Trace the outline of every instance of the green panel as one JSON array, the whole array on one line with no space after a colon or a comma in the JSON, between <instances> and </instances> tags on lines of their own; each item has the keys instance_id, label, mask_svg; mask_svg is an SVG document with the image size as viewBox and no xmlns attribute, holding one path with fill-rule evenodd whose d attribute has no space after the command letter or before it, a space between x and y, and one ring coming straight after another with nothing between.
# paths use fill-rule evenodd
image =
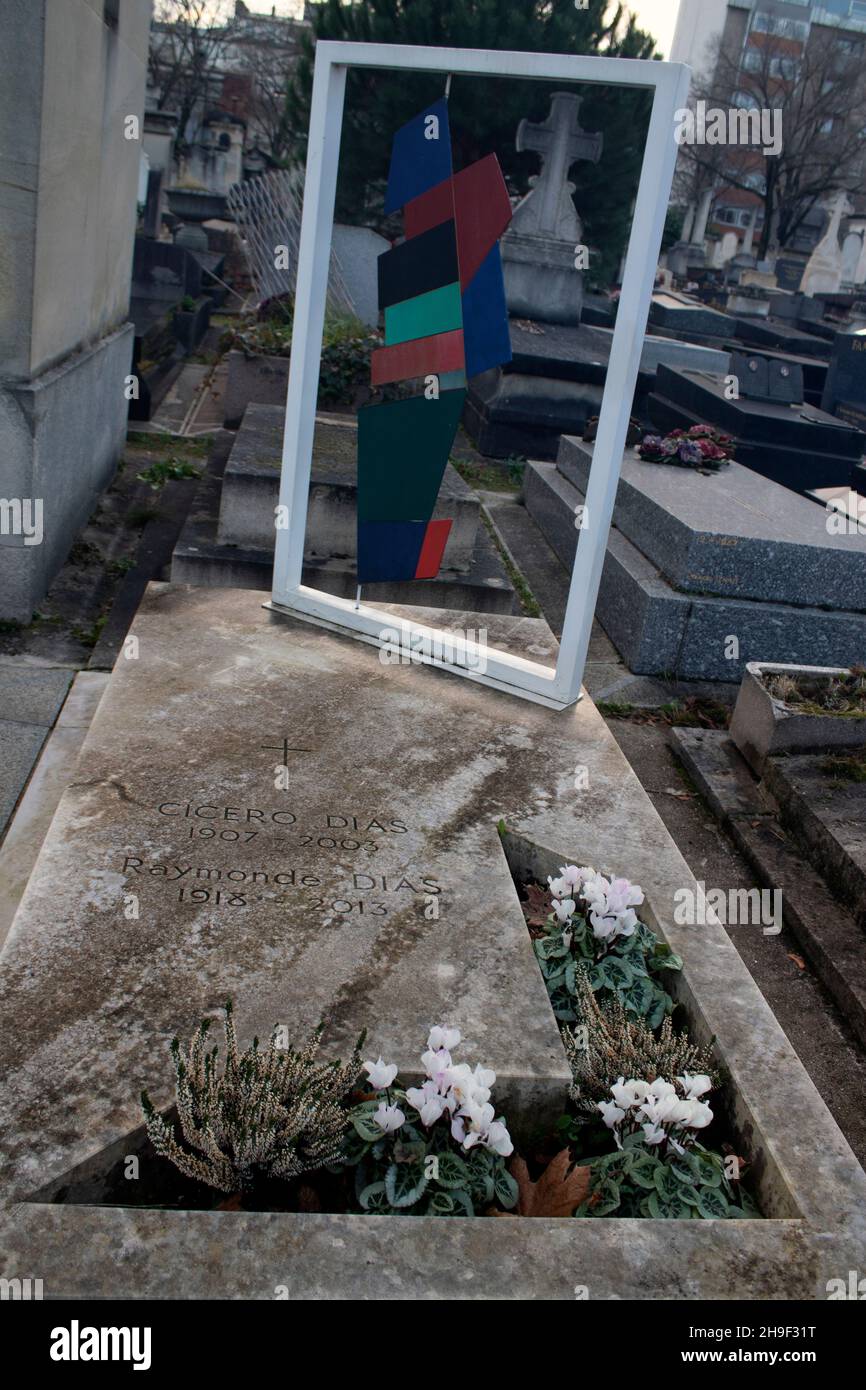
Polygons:
<instances>
[{"instance_id":1,"label":"green panel","mask_svg":"<svg viewBox=\"0 0 866 1390\"><path fill-rule=\"evenodd\" d=\"M385 341L388 346L462 328L462 303L459 281L385 308Z\"/></svg>"},{"instance_id":2,"label":"green panel","mask_svg":"<svg viewBox=\"0 0 866 1390\"><path fill-rule=\"evenodd\" d=\"M460 419L466 394L465 390L442 392L438 401L419 396L362 408L358 413L358 520L363 521L427 521L431 518Z\"/></svg>"}]
</instances>

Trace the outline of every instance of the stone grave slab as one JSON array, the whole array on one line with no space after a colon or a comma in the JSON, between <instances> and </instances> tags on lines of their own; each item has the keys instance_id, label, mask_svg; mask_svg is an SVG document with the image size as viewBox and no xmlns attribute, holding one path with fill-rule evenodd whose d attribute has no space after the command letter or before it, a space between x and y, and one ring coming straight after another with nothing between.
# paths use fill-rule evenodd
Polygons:
<instances>
[{"instance_id":1,"label":"stone grave slab","mask_svg":"<svg viewBox=\"0 0 866 1390\"><path fill-rule=\"evenodd\" d=\"M334 1044L347 1048L366 1022L376 1027L372 1045L411 1071L431 1023L446 1016L464 1031L469 1051L493 1065L515 1116L557 1112L568 1070L497 832L497 820L513 806L527 826L544 824L556 795L529 707L515 701L504 721L492 728L483 692L467 696L462 682L413 680L418 671L382 665L376 651L264 613L257 594L184 589L151 585L132 630L142 646L140 659L119 662L88 737L78 777L64 798L6 942L3 979L21 1026L8 1019L7 1074L46 1076L60 1036L69 1052L56 1080L78 1097L73 1138L64 1102L39 1134L41 1105L24 1085L5 1095L16 1116L2 1126L28 1177L75 1161L136 1125L135 1098L144 1084L162 1098L168 1085L166 1043L232 995L244 1029L266 1035L278 1019L300 1035L330 1014ZM554 643L543 621L518 619L508 631L522 655L530 647L553 656ZM139 898L138 919L123 917L127 893ZM289 789L275 790L275 767L287 766ZM385 609L382 626L400 625Z\"/></svg>"},{"instance_id":2,"label":"stone grave slab","mask_svg":"<svg viewBox=\"0 0 866 1390\"><path fill-rule=\"evenodd\" d=\"M822 407L822 396L826 382L828 370L827 362L818 358L801 356L794 353L785 352L780 349L762 345L759 349L761 356L772 362L778 362L793 368L802 369L805 401L809 404L818 407ZM731 340L723 345L731 353L743 353L745 344L736 340Z\"/></svg>"},{"instance_id":3,"label":"stone grave slab","mask_svg":"<svg viewBox=\"0 0 866 1390\"><path fill-rule=\"evenodd\" d=\"M730 336L734 320L729 316L675 291L657 291L652 298L648 321L652 326L663 331L670 330L687 333L698 338Z\"/></svg>"},{"instance_id":4,"label":"stone grave slab","mask_svg":"<svg viewBox=\"0 0 866 1390\"><path fill-rule=\"evenodd\" d=\"M534 458L555 458L561 434L581 433L588 419L600 411L613 337L612 328L583 323L579 326L532 322L511 318L512 359L507 367L482 374L472 381L464 416L482 452L501 458L515 453ZM634 414L646 414L646 401L660 363L726 373L731 354L720 347L703 345L676 338L648 334L643 340L639 373L633 405Z\"/></svg>"},{"instance_id":5,"label":"stone grave slab","mask_svg":"<svg viewBox=\"0 0 866 1390\"><path fill-rule=\"evenodd\" d=\"M674 428L687 428L696 423L711 423L736 438L738 461L795 491L805 493L817 487L843 486L851 480L853 466L859 462L866 444L866 436L858 430L812 406L726 398L723 378L692 370L671 368L661 365L649 403L650 417L658 430L666 432Z\"/></svg>"},{"instance_id":6,"label":"stone grave slab","mask_svg":"<svg viewBox=\"0 0 866 1390\"><path fill-rule=\"evenodd\" d=\"M740 681L749 660L847 666L859 662L866 647L866 617L864 613L683 590L673 585L647 556L614 525L609 536L596 610L599 622L633 673L685 680ZM585 505L586 495L551 463L529 461L524 477L525 506L566 568L573 566L578 534L575 528L575 507ZM730 634L738 636L739 655L731 659L728 649Z\"/></svg>"},{"instance_id":7,"label":"stone grave slab","mask_svg":"<svg viewBox=\"0 0 866 1390\"><path fill-rule=\"evenodd\" d=\"M254 403L247 407L223 476L218 535L219 543L261 549L273 549L275 508L278 503L285 412L284 407ZM305 550L305 558L312 562L355 557L357 514L357 423L355 417L318 416L315 432ZM450 517L453 521L443 561L443 569L467 571L471 567L479 522L479 500L453 467L448 463L433 517Z\"/></svg>"},{"instance_id":8,"label":"stone grave slab","mask_svg":"<svg viewBox=\"0 0 866 1390\"><path fill-rule=\"evenodd\" d=\"M578 1284L595 1298L826 1297L827 1280L862 1266L866 1249L866 1179L721 925L677 925L676 895L695 882L591 700L558 714L427 668L382 665L375 649L263 611L254 593L180 589L152 584L132 630L141 642L140 659L116 667L0 959L0 998L3 1004L3 1206L0 1210L0 1269L7 1278L38 1269L47 1297L273 1298L281 1284L293 1299L404 1298L573 1298ZM244 1042L279 1019L298 1027L333 1003L332 1041L348 1040L360 1020L371 1023L370 1043L411 1070L419 1031L443 1011L467 1033L467 1052L501 1071L503 1103L539 1115L564 1084L562 1053L505 864L503 842L517 867L541 877L565 859L614 866L644 885L646 918L686 961L674 986L696 1037L713 1043L730 1080L724 1101L735 1140L750 1154L764 1221L441 1220L306 1214L158 1210L53 1203L44 1196L77 1163L126 1137L139 1123L135 1094L143 1083L161 1104L169 1099L167 1042L233 993ZM316 843L363 836L378 841L370 892L350 880L364 851ZM424 920L417 892L394 885L394 877L437 879L440 921ZM543 649L550 641L543 624L519 620L489 636ZM335 894L385 903L387 913L334 914ZM290 790L272 790L272 760L289 754ZM192 876L172 877L174 863L194 867L201 900L180 898ZM124 919L121 894L138 889L140 918ZM573 790L577 762L590 772L586 791ZM223 840L223 829L256 839Z\"/></svg>"},{"instance_id":9,"label":"stone grave slab","mask_svg":"<svg viewBox=\"0 0 866 1390\"><path fill-rule=\"evenodd\" d=\"M613 523L680 591L852 611L866 611L866 534L828 535L826 509L736 462L708 476L671 466L645 463L630 449L623 458ZM572 437L562 438L557 465L560 474L585 494L595 445Z\"/></svg>"},{"instance_id":10,"label":"stone grave slab","mask_svg":"<svg viewBox=\"0 0 866 1390\"><path fill-rule=\"evenodd\" d=\"M735 319L734 336L747 345L757 348L777 348L796 355L826 359L829 355L829 346L826 339L797 327L787 319L776 319L771 316L763 319L740 316Z\"/></svg>"},{"instance_id":11,"label":"stone grave slab","mask_svg":"<svg viewBox=\"0 0 866 1390\"><path fill-rule=\"evenodd\" d=\"M835 338L821 408L860 429L866 429L866 333L839 334Z\"/></svg>"}]
</instances>

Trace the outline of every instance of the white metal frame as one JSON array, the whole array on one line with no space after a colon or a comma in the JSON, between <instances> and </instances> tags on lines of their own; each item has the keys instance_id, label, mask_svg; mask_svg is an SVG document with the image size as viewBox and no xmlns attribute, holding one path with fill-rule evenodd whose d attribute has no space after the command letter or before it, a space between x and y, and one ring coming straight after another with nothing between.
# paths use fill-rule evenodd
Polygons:
<instances>
[{"instance_id":1,"label":"white metal frame","mask_svg":"<svg viewBox=\"0 0 866 1390\"><path fill-rule=\"evenodd\" d=\"M686 106L691 70L682 64L599 57L319 41L316 52L279 503L289 524L277 532L271 607L381 646L395 625L380 609L331 596L302 584L303 555L346 77L349 66L481 76L501 76L649 89L654 95L586 501L588 525L579 534L556 669L498 651L480 651L471 641L458 646L455 662L423 658L469 678L559 710L578 700L609 531L676 158L675 113ZM428 651L454 639L444 633L412 623L411 631Z\"/></svg>"}]
</instances>

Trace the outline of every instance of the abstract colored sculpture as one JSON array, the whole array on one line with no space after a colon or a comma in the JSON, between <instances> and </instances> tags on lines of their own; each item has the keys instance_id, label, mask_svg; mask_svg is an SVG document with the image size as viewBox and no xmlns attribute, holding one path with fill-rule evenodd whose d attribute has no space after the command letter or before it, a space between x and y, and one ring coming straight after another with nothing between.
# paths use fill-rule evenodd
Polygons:
<instances>
[{"instance_id":1,"label":"abstract colored sculpture","mask_svg":"<svg viewBox=\"0 0 866 1390\"><path fill-rule=\"evenodd\" d=\"M359 413L358 496L358 583L434 578L439 572L452 521L431 519L462 412L468 378L511 359L508 319L498 241L512 217L510 200L497 159L492 154L454 175L447 100L443 97L398 130L394 138L385 212L403 209L406 241L378 258L379 301L385 320L385 346L372 354L371 379L374 386L424 379L424 394L363 408Z\"/></svg>"}]
</instances>

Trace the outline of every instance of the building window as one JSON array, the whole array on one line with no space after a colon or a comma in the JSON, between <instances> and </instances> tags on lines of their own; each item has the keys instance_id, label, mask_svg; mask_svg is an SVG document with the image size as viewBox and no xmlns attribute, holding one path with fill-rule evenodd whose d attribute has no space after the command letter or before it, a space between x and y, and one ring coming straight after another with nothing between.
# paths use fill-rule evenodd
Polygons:
<instances>
[{"instance_id":1,"label":"building window","mask_svg":"<svg viewBox=\"0 0 866 1390\"><path fill-rule=\"evenodd\" d=\"M104 21L109 28L116 30L119 24L119 20L120 0L104 0L104 6L103 15Z\"/></svg>"}]
</instances>

